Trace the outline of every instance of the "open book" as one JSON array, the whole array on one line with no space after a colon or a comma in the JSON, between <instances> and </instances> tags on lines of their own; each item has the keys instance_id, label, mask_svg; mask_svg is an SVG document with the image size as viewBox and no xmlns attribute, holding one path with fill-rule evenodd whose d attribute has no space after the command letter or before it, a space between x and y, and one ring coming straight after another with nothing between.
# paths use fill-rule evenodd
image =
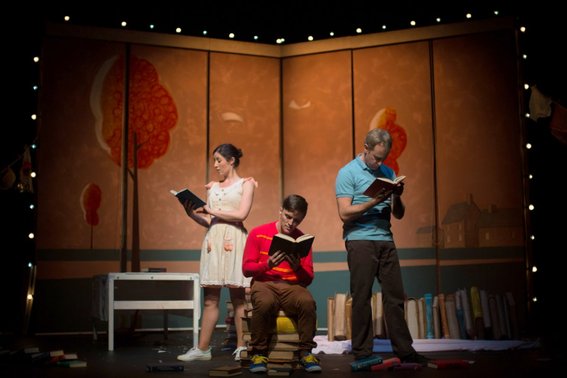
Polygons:
<instances>
[{"instance_id":1,"label":"open book","mask_svg":"<svg viewBox=\"0 0 567 378\"><path fill-rule=\"evenodd\" d=\"M188 200L194 204L196 209L205 206L206 202L204 201L188 189L186 188L180 191L170 190L170 193L177 197L180 203L184 205L184 202Z\"/></svg>"},{"instance_id":2,"label":"open book","mask_svg":"<svg viewBox=\"0 0 567 378\"><path fill-rule=\"evenodd\" d=\"M302 258L308 255L314 240L314 236L309 234L305 234L300 236L296 239L286 234L279 233L274 236L269 251L269 255L273 255L276 251L281 250L289 254L293 253L298 254Z\"/></svg>"},{"instance_id":3,"label":"open book","mask_svg":"<svg viewBox=\"0 0 567 378\"><path fill-rule=\"evenodd\" d=\"M386 197L390 195L398 183L402 182L407 176L398 176L395 180L391 180L387 178L381 177L376 178L370 186L365 190L363 194L370 197Z\"/></svg>"}]
</instances>

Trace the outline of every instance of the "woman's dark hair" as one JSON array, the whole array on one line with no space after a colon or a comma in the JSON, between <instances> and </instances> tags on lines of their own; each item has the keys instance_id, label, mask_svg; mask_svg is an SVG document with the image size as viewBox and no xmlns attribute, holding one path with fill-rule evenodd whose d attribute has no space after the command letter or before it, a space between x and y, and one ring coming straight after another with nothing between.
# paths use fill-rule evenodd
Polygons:
<instances>
[{"instance_id":1,"label":"woman's dark hair","mask_svg":"<svg viewBox=\"0 0 567 378\"><path fill-rule=\"evenodd\" d=\"M307 212L308 208L308 204L305 198L299 195L295 194L291 194L286 197L283 201L282 206L285 210L293 212L299 212L305 216Z\"/></svg>"},{"instance_id":2,"label":"woman's dark hair","mask_svg":"<svg viewBox=\"0 0 567 378\"><path fill-rule=\"evenodd\" d=\"M214 149L213 154L218 152L222 156L223 156L227 161L234 157L234 168L239 167L240 159L243 155L242 150L231 144L226 143L218 146Z\"/></svg>"}]
</instances>

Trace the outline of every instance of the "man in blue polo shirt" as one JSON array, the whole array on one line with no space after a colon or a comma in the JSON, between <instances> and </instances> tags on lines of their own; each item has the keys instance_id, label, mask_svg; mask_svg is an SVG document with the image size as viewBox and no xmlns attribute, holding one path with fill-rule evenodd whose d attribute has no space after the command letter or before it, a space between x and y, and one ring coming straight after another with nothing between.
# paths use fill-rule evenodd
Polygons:
<instances>
[{"instance_id":1,"label":"man in blue polo shirt","mask_svg":"<svg viewBox=\"0 0 567 378\"><path fill-rule=\"evenodd\" d=\"M378 193L374 198L362 194L377 177L395 178L395 172L383 163L392 148L392 138L387 130L376 128L367 133L364 144L364 151L339 170L336 180L336 195L339 215L343 223L343 236L347 252L347 260L350 273L350 292L352 296L352 350L355 360L359 361L372 357L373 347L373 331L371 301L374 278L378 279L382 289L384 314L394 354L404 362L416 362L426 365L428 359L417 353L412 345L413 341L404 316L404 303L405 295L399 260L391 229L390 216L400 219L404 216L405 206L401 198L404 187L404 183L398 183L396 187L388 192Z\"/></svg>"}]
</instances>

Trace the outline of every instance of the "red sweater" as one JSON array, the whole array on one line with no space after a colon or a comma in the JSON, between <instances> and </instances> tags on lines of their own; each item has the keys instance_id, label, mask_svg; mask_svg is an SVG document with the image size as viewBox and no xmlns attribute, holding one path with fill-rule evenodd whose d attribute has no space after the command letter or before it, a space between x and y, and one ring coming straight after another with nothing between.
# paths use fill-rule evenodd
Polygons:
<instances>
[{"instance_id":1,"label":"red sweater","mask_svg":"<svg viewBox=\"0 0 567 378\"><path fill-rule=\"evenodd\" d=\"M278 233L276 222L271 222L257 227L251 230L248 235L244 251L243 262L243 274L247 277L251 277L255 280L264 282L269 281L287 281L291 283L297 283L305 287L311 284L314 276L312 254L311 249L308 255L300 260L300 267L295 273L286 260L271 269L268 266L268 253L273 236ZM296 238L304 234L303 232L296 228L290 236Z\"/></svg>"}]
</instances>

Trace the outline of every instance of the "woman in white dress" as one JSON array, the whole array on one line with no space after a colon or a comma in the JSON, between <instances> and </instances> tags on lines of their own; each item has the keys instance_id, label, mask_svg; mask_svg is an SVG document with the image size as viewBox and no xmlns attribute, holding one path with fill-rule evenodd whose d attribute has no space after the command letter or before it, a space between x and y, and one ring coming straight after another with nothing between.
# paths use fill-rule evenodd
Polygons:
<instances>
[{"instance_id":1,"label":"woman in white dress","mask_svg":"<svg viewBox=\"0 0 567 378\"><path fill-rule=\"evenodd\" d=\"M250 278L243 277L242 268L243 251L248 233L243 224L251 210L256 182L250 178L242 178L236 173L243 152L232 144L220 144L213 152L214 166L220 177L219 181L207 184L207 205L196 210L191 202L184 203L185 210L191 219L208 229L201 248L200 272L200 282L204 290L204 307L201 319L201 330L198 345L177 357L180 361L208 360L212 359L210 342L219 317L219 302L222 287L228 287L234 311L234 319L241 319L244 315L245 291L250 285ZM236 361L240 360L240 351L246 349L241 323L236 321L237 347L234 353Z\"/></svg>"}]
</instances>

